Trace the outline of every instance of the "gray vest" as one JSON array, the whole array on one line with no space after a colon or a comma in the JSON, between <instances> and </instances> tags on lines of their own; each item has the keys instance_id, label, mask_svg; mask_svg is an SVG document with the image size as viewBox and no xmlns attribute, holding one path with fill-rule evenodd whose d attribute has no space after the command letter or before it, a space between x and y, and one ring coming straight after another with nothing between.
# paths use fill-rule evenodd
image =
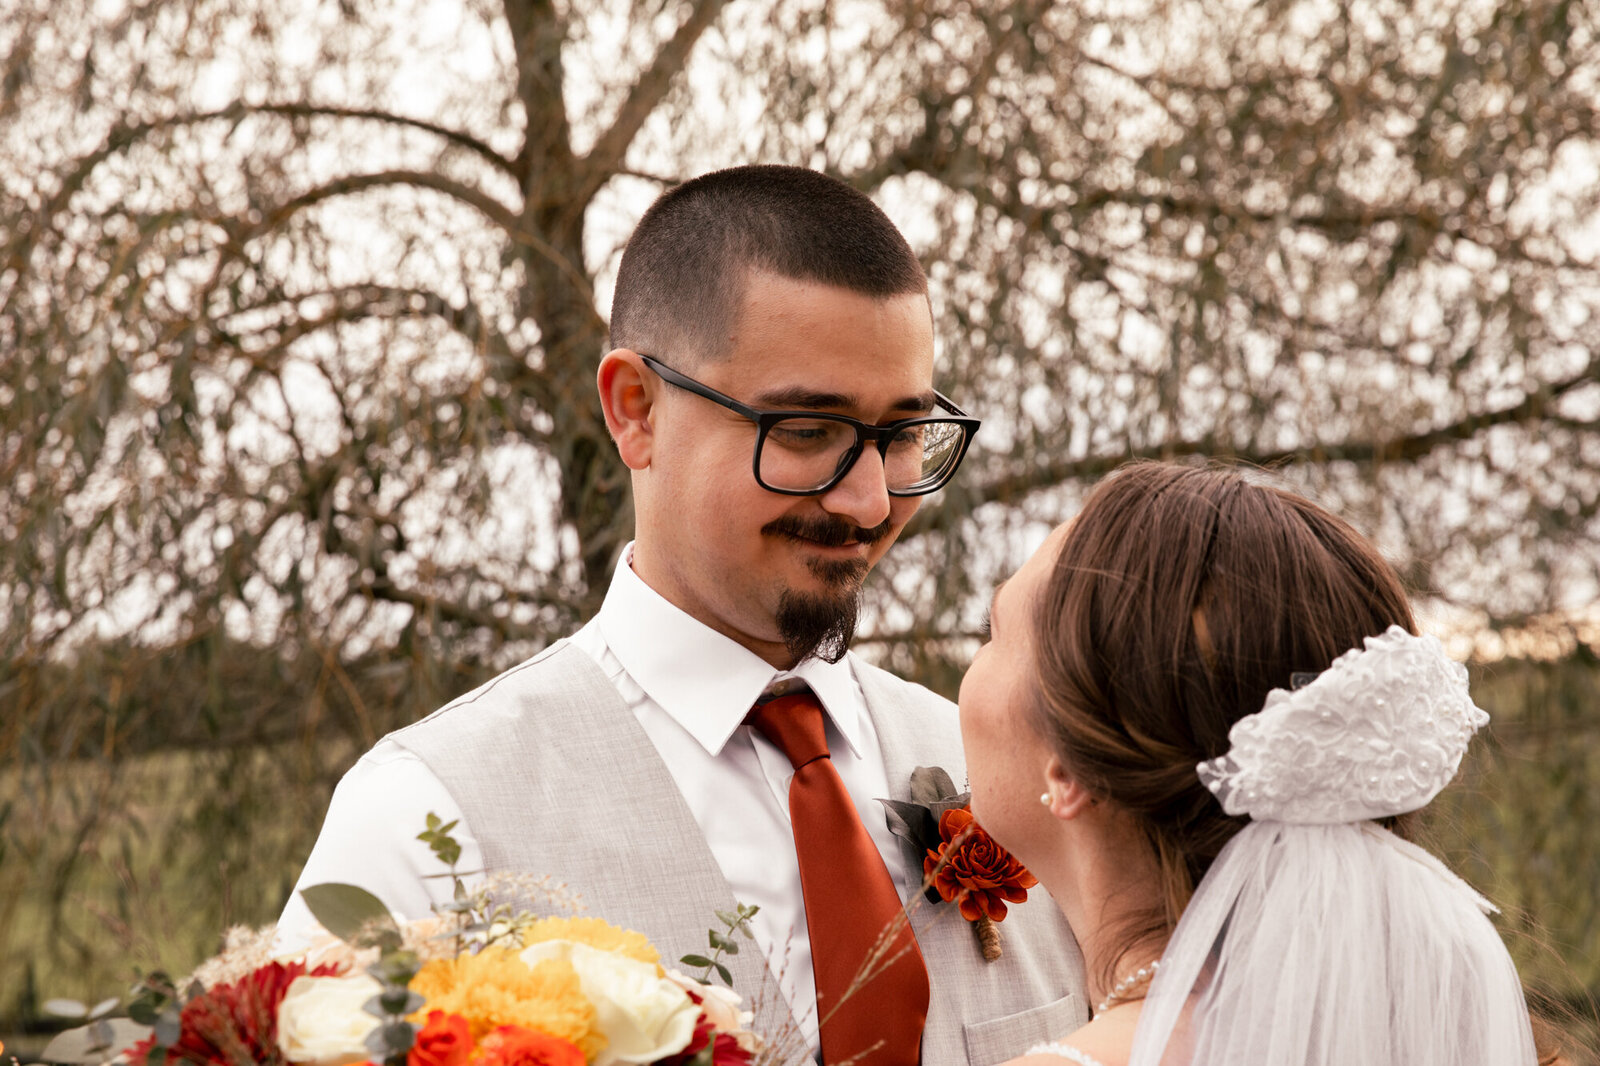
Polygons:
<instances>
[{"instance_id":1,"label":"gray vest","mask_svg":"<svg viewBox=\"0 0 1600 1066\"><path fill-rule=\"evenodd\" d=\"M449 790L482 848L487 871L547 874L565 880L591 914L644 933L655 942L669 966L683 954L701 952L716 909L731 909L736 901L688 807L649 739L604 673L585 653L563 640L390 738L418 756ZM1026 904L1012 907L1001 927L1005 955L991 964L983 960L971 928L952 905L916 904L911 918L930 975L932 999L921 1053L925 1066L990 1066L1023 1053L1035 1042L1063 1037L1087 1021L1081 955L1057 908L1038 888ZM965 770L954 708L939 696L856 660L855 669L879 738L894 798L908 798L910 772L918 765L942 765L960 782ZM750 949L728 959L737 991L758 1010L757 1025L766 1034L782 1031L790 1015L760 953ZM922 859L907 844L906 862L919 871Z\"/></svg>"}]
</instances>

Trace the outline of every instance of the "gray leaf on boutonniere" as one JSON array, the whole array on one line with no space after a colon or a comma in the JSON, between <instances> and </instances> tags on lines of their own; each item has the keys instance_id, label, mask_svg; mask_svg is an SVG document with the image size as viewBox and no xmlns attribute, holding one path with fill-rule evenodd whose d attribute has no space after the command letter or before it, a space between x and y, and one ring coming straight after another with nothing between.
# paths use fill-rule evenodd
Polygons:
<instances>
[{"instance_id":1,"label":"gray leaf on boutonniere","mask_svg":"<svg viewBox=\"0 0 1600 1066\"><path fill-rule=\"evenodd\" d=\"M970 800L970 792L958 793L950 775L942 767L917 767L910 776L910 800L880 799L885 808L887 824L892 833L908 841L922 853L938 850L942 842L938 821L946 811L966 807ZM924 892L930 902L937 903L942 900L931 886Z\"/></svg>"}]
</instances>

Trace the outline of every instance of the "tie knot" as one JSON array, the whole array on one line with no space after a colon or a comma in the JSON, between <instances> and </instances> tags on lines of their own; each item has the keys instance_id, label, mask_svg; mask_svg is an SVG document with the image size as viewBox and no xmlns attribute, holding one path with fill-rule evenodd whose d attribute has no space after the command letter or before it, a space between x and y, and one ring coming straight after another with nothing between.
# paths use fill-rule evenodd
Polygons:
<instances>
[{"instance_id":1,"label":"tie knot","mask_svg":"<svg viewBox=\"0 0 1600 1066\"><path fill-rule=\"evenodd\" d=\"M813 693L806 691L797 694L779 697L758 705L748 714L746 721L783 752L796 770L809 763L829 756L822 706Z\"/></svg>"}]
</instances>

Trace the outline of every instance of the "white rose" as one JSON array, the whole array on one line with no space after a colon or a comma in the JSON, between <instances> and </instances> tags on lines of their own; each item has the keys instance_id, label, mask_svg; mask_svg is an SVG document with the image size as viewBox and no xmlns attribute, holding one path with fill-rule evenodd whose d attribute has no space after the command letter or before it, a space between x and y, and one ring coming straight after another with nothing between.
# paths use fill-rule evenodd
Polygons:
<instances>
[{"instance_id":1,"label":"white rose","mask_svg":"<svg viewBox=\"0 0 1600 1066\"><path fill-rule=\"evenodd\" d=\"M364 1005L382 990L379 982L366 974L340 977L299 976L291 983L278 1009L277 1038L279 1048L290 1062L307 1066L340 1066L369 1058L364 1039L380 1024L378 1018L364 1010Z\"/></svg>"},{"instance_id":2,"label":"white rose","mask_svg":"<svg viewBox=\"0 0 1600 1066\"><path fill-rule=\"evenodd\" d=\"M616 1063L647 1064L683 1051L692 1039L700 1011L684 990L670 980L660 977L656 966L569 940L551 940L535 944L524 950L520 957L531 966L550 958L567 958L578 974L583 994L596 1006L596 1026L609 1042L593 1066L611 1066Z\"/></svg>"},{"instance_id":3,"label":"white rose","mask_svg":"<svg viewBox=\"0 0 1600 1066\"><path fill-rule=\"evenodd\" d=\"M740 1010L743 1001L732 989L721 986L706 984L679 971L668 971L666 976L681 987L702 997L702 1009L711 1025L718 1031L731 1034L747 1028L753 1023L753 1012Z\"/></svg>"}]
</instances>

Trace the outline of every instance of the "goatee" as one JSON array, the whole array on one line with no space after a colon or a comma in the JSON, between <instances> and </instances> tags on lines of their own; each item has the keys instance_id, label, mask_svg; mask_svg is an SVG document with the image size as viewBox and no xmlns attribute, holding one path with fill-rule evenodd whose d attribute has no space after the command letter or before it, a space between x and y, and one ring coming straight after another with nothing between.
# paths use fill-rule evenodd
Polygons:
<instances>
[{"instance_id":1,"label":"goatee","mask_svg":"<svg viewBox=\"0 0 1600 1066\"><path fill-rule=\"evenodd\" d=\"M806 594L787 588L781 595L776 616L779 633L796 665L812 657L831 663L839 661L845 653L854 634L858 618L860 584L858 579L849 589L838 595ZM860 565L861 577L865 577L866 565Z\"/></svg>"},{"instance_id":2,"label":"goatee","mask_svg":"<svg viewBox=\"0 0 1600 1066\"><path fill-rule=\"evenodd\" d=\"M788 588L781 594L775 619L780 634L796 665L813 657L832 663L839 661L847 651L858 621L861 586L871 566L865 559L818 559L808 560L808 567L824 588L820 592L804 592ZM763 528L763 533L832 546L855 543L871 545L889 535L889 521L867 530L834 516L807 519L792 515L781 517Z\"/></svg>"}]
</instances>

